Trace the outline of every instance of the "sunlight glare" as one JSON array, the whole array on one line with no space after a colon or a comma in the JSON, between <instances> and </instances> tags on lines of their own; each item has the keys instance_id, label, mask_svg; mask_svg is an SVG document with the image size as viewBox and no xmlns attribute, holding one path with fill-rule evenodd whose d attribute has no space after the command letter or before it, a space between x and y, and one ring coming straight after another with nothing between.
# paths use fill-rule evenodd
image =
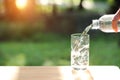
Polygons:
<instances>
[{"instance_id":1,"label":"sunlight glare","mask_svg":"<svg viewBox=\"0 0 120 80\"><path fill-rule=\"evenodd\" d=\"M17 8L22 9L24 9L25 8L27 4L27 0L16 0L16 4Z\"/></svg>"},{"instance_id":2,"label":"sunlight glare","mask_svg":"<svg viewBox=\"0 0 120 80\"><path fill-rule=\"evenodd\" d=\"M64 67L59 67L59 70L61 75L61 79L64 80L74 80L74 77L72 75L72 71L71 73L72 69L71 67L66 67L62 68Z\"/></svg>"},{"instance_id":3,"label":"sunlight glare","mask_svg":"<svg viewBox=\"0 0 120 80\"><path fill-rule=\"evenodd\" d=\"M1 66L0 69L0 80L17 80L19 69L19 67L14 67L16 66L12 67L6 66Z\"/></svg>"}]
</instances>

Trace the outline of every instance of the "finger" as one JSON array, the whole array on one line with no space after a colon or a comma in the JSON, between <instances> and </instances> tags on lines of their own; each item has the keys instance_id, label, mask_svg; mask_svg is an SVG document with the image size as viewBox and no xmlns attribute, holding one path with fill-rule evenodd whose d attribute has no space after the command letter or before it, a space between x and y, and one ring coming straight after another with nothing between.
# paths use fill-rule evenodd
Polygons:
<instances>
[{"instance_id":1,"label":"finger","mask_svg":"<svg viewBox=\"0 0 120 80\"><path fill-rule=\"evenodd\" d=\"M118 20L113 20L112 23L112 27L115 32L118 32L118 28L117 23Z\"/></svg>"}]
</instances>

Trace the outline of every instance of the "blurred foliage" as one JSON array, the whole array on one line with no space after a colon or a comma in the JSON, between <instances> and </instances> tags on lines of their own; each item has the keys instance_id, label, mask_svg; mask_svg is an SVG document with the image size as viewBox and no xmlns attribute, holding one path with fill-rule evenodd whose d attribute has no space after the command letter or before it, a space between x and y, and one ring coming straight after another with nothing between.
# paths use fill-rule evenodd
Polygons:
<instances>
[{"instance_id":1,"label":"blurred foliage","mask_svg":"<svg viewBox=\"0 0 120 80\"><path fill-rule=\"evenodd\" d=\"M112 14L116 13L117 11L120 7L120 0L109 0L110 6L110 7L107 13Z\"/></svg>"},{"instance_id":2,"label":"blurred foliage","mask_svg":"<svg viewBox=\"0 0 120 80\"><path fill-rule=\"evenodd\" d=\"M108 0L91 0L94 1L106 2Z\"/></svg>"},{"instance_id":3,"label":"blurred foliage","mask_svg":"<svg viewBox=\"0 0 120 80\"><path fill-rule=\"evenodd\" d=\"M33 42L1 42L0 49L3 52L4 56L3 54L3 59L0 61L2 61L7 57L4 55L8 55L7 59L9 60L5 62L4 61L4 65L32 65L30 66L35 65L45 65L49 64L50 61L54 63L51 65L69 65L70 55L70 41L61 36L61 37L57 35L56 36L55 38L55 34L54 34L50 36L51 35L45 35L44 33L44 36L48 39L45 39L47 41ZM65 62L67 63L62 63L61 61ZM40 36L40 37L44 39L45 38Z\"/></svg>"},{"instance_id":4,"label":"blurred foliage","mask_svg":"<svg viewBox=\"0 0 120 80\"><path fill-rule=\"evenodd\" d=\"M110 5L113 5L114 4L114 0L107 0Z\"/></svg>"},{"instance_id":5,"label":"blurred foliage","mask_svg":"<svg viewBox=\"0 0 120 80\"><path fill-rule=\"evenodd\" d=\"M119 49L120 47L120 42L119 44L120 40L120 36L119 38L120 34L118 34L120 33L116 34L112 33L114 34L101 33L100 34L96 34L97 36L92 37L94 36L90 35L91 36L90 47L90 64L93 65L113 65L120 66L119 61L120 61L119 57L120 57L119 53L120 53Z\"/></svg>"}]
</instances>

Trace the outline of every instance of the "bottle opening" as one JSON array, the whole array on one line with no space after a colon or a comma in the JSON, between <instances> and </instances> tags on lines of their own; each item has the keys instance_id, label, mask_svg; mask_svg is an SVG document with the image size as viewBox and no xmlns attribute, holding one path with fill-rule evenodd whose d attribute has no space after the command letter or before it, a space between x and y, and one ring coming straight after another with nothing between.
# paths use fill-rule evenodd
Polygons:
<instances>
[{"instance_id":1,"label":"bottle opening","mask_svg":"<svg viewBox=\"0 0 120 80\"><path fill-rule=\"evenodd\" d=\"M99 20L92 20L92 25L93 25L92 29L99 29Z\"/></svg>"}]
</instances>

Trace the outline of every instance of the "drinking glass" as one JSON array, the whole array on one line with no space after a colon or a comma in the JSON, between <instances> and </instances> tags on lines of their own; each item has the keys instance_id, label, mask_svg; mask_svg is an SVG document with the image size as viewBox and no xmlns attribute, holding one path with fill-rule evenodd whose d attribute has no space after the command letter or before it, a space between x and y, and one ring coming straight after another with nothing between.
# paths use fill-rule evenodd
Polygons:
<instances>
[{"instance_id":1,"label":"drinking glass","mask_svg":"<svg viewBox=\"0 0 120 80\"><path fill-rule=\"evenodd\" d=\"M76 34L72 34L71 37L71 64L72 68L74 68L76 70L86 70L89 65L89 34L88 34L74 33Z\"/></svg>"}]
</instances>

